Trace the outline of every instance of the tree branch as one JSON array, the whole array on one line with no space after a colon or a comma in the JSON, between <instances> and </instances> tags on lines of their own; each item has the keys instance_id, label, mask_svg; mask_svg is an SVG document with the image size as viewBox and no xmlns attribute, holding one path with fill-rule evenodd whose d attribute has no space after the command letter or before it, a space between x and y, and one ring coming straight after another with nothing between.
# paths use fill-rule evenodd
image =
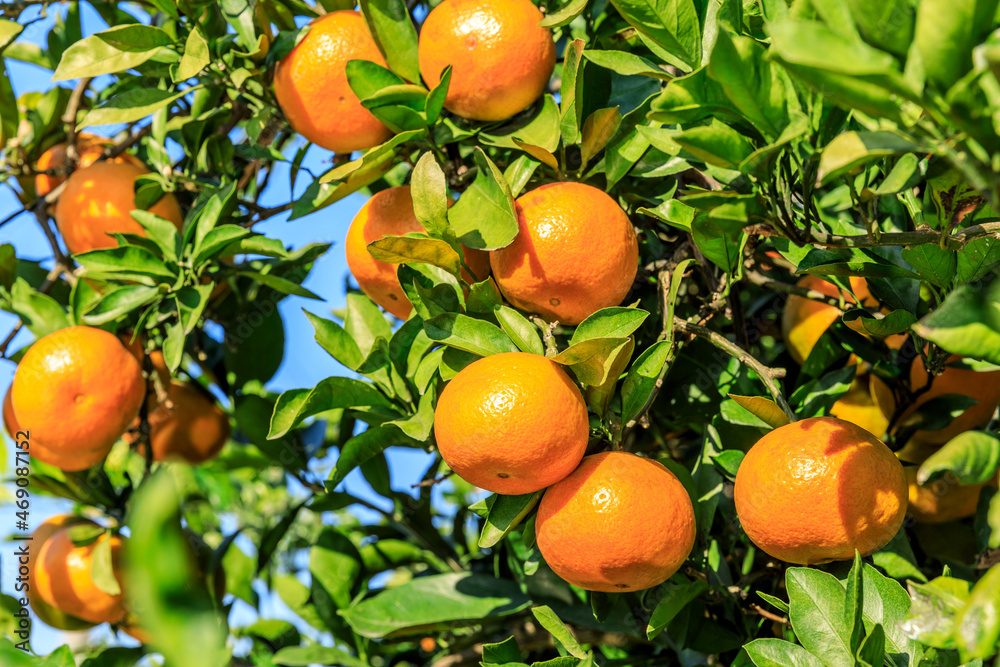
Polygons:
<instances>
[{"instance_id":1,"label":"tree branch","mask_svg":"<svg viewBox=\"0 0 1000 667\"><path fill-rule=\"evenodd\" d=\"M964 228L952 234L943 234L939 230L923 229L907 232L896 232L882 233L875 239L866 234L844 236L815 231L807 238L800 240L805 243L837 248L861 248L883 246L909 246L935 243L940 244L949 249L959 250L969 243L980 238L1000 238L1000 222L988 222ZM796 242L800 241L782 233L770 225L762 224L744 228L747 233L761 236L786 238Z\"/></svg>"}]
</instances>

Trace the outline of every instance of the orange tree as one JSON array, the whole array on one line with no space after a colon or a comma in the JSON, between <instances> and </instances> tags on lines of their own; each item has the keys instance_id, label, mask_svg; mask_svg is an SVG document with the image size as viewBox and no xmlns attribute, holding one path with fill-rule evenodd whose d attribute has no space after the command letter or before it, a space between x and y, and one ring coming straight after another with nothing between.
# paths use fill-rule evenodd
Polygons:
<instances>
[{"instance_id":1,"label":"orange tree","mask_svg":"<svg viewBox=\"0 0 1000 667\"><path fill-rule=\"evenodd\" d=\"M11 448L40 454L12 468L19 487L72 500L78 516L56 517L39 529L29 591L3 597L3 665L132 665L144 658L179 667L335 665L641 665L970 666L1000 663L1000 499L997 494L1000 339L1000 220L1000 24L997 0L701 0L607 1L420 0L147 0L133 4L88 2L109 27L83 37L78 4L12 0L0 8L3 62L25 61L53 72L51 88L17 97L5 74L0 81L3 180L23 204L0 222L34 215L52 248L42 264L0 244L0 302L38 342L13 349L14 331L0 345L4 359L20 364L3 411ZM372 195L346 238L357 286L329 317L303 314L344 374L277 395L266 384L282 360L283 324L275 305L288 295L315 297L301 285L327 245L289 249L254 228L277 214L299 219L358 191ZM38 620L69 631L109 622L126 646L73 644L42 657L17 649L22 594ZM302 178L305 151L338 151L302 196L273 207L260 204L278 162ZM425 450L433 461L412 494L393 489L385 454L400 446ZM39 6L60 13L42 48L21 36ZM342 481L358 468L381 499L374 504L343 490ZM299 620L229 614L234 605L271 610L277 596ZM105 141L84 131L107 124L123 128ZM359 505L378 512L375 522L355 518Z\"/></svg>"}]
</instances>

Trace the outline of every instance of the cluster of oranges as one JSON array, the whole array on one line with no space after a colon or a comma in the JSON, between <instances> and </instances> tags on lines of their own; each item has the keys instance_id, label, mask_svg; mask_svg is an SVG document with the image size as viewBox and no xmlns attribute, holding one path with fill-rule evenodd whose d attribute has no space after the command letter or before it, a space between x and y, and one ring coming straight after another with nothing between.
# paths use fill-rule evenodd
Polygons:
<instances>
[{"instance_id":1,"label":"cluster of oranges","mask_svg":"<svg viewBox=\"0 0 1000 667\"><path fill-rule=\"evenodd\" d=\"M105 330L83 326L71 326L42 337L30 347L18 365L13 381L4 400L3 417L5 428L12 437L19 431L27 431L31 457L67 471L84 470L102 462L116 442L122 437L131 444L137 443L138 416L144 400L147 405L152 457L157 461L180 459L192 464L201 463L215 457L230 437L229 417L201 389L171 378L160 351L150 352L150 362L168 399L161 403L155 391L148 391L140 361L144 355L140 345L132 344L131 349L119 338Z\"/></svg>"},{"instance_id":2,"label":"cluster of oranges","mask_svg":"<svg viewBox=\"0 0 1000 667\"><path fill-rule=\"evenodd\" d=\"M444 107L459 117L481 121L502 121L529 107L544 91L553 72L556 56L551 31L539 25L544 16L530 0L447 0L434 8L423 22L418 49L419 67L423 80L430 88L440 83L442 72L452 66ZM387 66L360 12L348 10L330 12L310 24L308 34L279 62L274 75L274 93L287 120L298 133L319 146L341 153L370 148L387 140L392 132L364 107L348 83L347 64L354 59Z\"/></svg>"}]
</instances>

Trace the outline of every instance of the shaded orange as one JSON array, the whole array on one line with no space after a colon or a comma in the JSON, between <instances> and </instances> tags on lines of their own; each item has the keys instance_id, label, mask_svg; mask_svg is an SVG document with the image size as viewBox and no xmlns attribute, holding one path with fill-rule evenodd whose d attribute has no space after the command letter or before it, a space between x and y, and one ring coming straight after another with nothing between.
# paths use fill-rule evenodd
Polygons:
<instances>
[{"instance_id":1,"label":"shaded orange","mask_svg":"<svg viewBox=\"0 0 1000 667\"><path fill-rule=\"evenodd\" d=\"M101 461L137 415L145 393L145 384L139 363L115 335L99 329L82 326L74 326L59 330L40 339L31 346L16 369L11 391L14 416L23 428L30 430L31 456L65 470L83 470Z\"/></svg>"},{"instance_id":2,"label":"shaded orange","mask_svg":"<svg viewBox=\"0 0 1000 667\"><path fill-rule=\"evenodd\" d=\"M110 540L111 544L113 569L120 586L123 580L119 572L119 565L123 543L120 537L103 534L90 544L83 546L74 545L67 528L54 533L39 550L37 564L34 574L38 596L45 602L68 614L92 623L117 622L124 618L126 613L123 594L111 595L100 589L93 579L91 571L95 550L104 542Z\"/></svg>"},{"instance_id":3,"label":"shaded orange","mask_svg":"<svg viewBox=\"0 0 1000 667\"><path fill-rule=\"evenodd\" d=\"M881 441L860 427L832 417L818 417L795 422L773 430L758 441L745 456L738 470L735 485L736 510L745 532L756 545L772 557L791 563L809 565L854 558L855 548L865 557L887 544L901 527L907 507L907 478L899 461Z\"/></svg>"},{"instance_id":4,"label":"shaded orange","mask_svg":"<svg viewBox=\"0 0 1000 667\"><path fill-rule=\"evenodd\" d=\"M943 429L916 431L910 441L916 449L931 449L919 445L942 445L961 433L986 425L1000 404L1000 371L977 372L972 370L948 366L931 381L922 357L918 355L913 361L910 370L910 387L915 393L930 384L930 388L918 395L915 399L903 412L896 423L903 424L924 405L935 398L949 394L965 395L979 401L967 409ZM887 418L891 418L896 408L896 402L891 389L882 379L872 375L870 383L871 391L876 403ZM954 354L947 363L954 363L962 358Z\"/></svg>"},{"instance_id":5,"label":"shaded orange","mask_svg":"<svg viewBox=\"0 0 1000 667\"><path fill-rule=\"evenodd\" d=\"M56 515L43 522L32 534L28 558L28 584L27 597L32 610L40 620L51 627L61 630L70 631L84 630L93 627L95 624L65 613L42 599L37 591L35 572L40 550L51 536L66 528L82 524L97 526L97 524L82 517L71 515Z\"/></svg>"},{"instance_id":6,"label":"shaded orange","mask_svg":"<svg viewBox=\"0 0 1000 667\"><path fill-rule=\"evenodd\" d=\"M346 66L350 60L366 60L385 67L386 63L360 13L352 10L332 11L312 21L307 34L297 46L277 64L274 77L274 91L283 113L295 131L317 145L337 153L348 153L369 148L385 142L393 133L364 107L347 82Z\"/></svg>"},{"instance_id":7,"label":"shaded orange","mask_svg":"<svg viewBox=\"0 0 1000 667\"><path fill-rule=\"evenodd\" d=\"M981 491L986 484L967 486L959 484L954 478L949 479L945 478L939 479L926 485L918 485L917 480L918 467L912 466L905 469L908 485L909 513L915 521L922 523L943 523L973 516L976 511Z\"/></svg>"},{"instance_id":8,"label":"shaded orange","mask_svg":"<svg viewBox=\"0 0 1000 667\"><path fill-rule=\"evenodd\" d=\"M429 13L421 28L418 53L421 76L431 89L440 82L441 73L449 64L453 68L445 103L445 108L461 117L483 121L497 121L507 119L528 107L544 92L552 75L556 59L555 47L550 29L539 26L544 17L531 0L444 0Z\"/></svg>"},{"instance_id":9,"label":"shaded orange","mask_svg":"<svg viewBox=\"0 0 1000 667\"><path fill-rule=\"evenodd\" d=\"M536 541L545 561L557 575L573 585L592 591L617 592L642 590L662 583L677 571L690 553L696 537L696 525L692 501L680 481L660 463L624 452L605 452L585 457L573 473L547 490L540 503L536 520Z\"/></svg>"},{"instance_id":10,"label":"shaded orange","mask_svg":"<svg viewBox=\"0 0 1000 667\"><path fill-rule=\"evenodd\" d=\"M523 195L516 201L519 231L512 243L489 254L495 280L508 301L517 307L539 315L547 320L575 326L599 309L619 305L629 292L638 269L638 245L634 229L628 217L615 200L599 189L580 183L565 182L544 185Z\"/></svg>"},{"instance_id":11,"label":"shaded orange","mask_svg":"<svg viewBox=\"0 0 1000 667\"><path fill-rule=\"evenodd\" d=\"M400 286L397 275L397 266L374 258L367 249L368 244L387 235L401 235L425 231L415 215L409 186L399 186L380 191L371 197L362 207L352 221L345 240L345 253L350 270L363 292L377 304L399 319L406 319L412 310L412 305ZM490 267L488 254L482 251L465 248L463 251L465 262L476 275L471 276L463 270L463 277L470 282L483 280L489 275Z\"/></svg>"},{"instance_id":12,"label":"shaded orange","mask_svg":"<svg viewBox=\"0 0 1000 667\"><path fill-rule=\"evenodd\" d=\"M782 317L782 333L789 353L797 363L802 364L827 329L842 315L842 311L835 306L796 295L790 295L786 302ZM797 286L817 291L834 298L840 298L841 291L838 287L818 276L805 275L796 282ZM850 277L849 281L852 289L864 306L873 307L879 304L871 295L864 278ZM843 292L845 303L849 305L857 303L850 293Z\"/></svg>"},{"instance_id":13,"label":"shaded orange","mask_svg":"<svg viewBox=\"0 0 1000 667\"><path fill-rule=\"evenodd\" d=\"M11 439L16 439L16 434L20 429L19 425L14 415L12 397L12 385L8 387L5 393L2 405L2 418L3 426L6 432Z\"/></svg>"},{"instance_id":14,"label":"shaded orange","mask_svg":"<svg viewBox=\"0 0 1000 667\"><path fill-rule=\"evenodd\" d=\"M561 480L575 468L585 453L589 434L589 424L586 406L580 390L557 364L539 355L514 352L493 355L477 360L458 373L445 388L438 401L434 418L436 440L441 456L454 472L469 483L492 492L513 495L535 492Z\"/></svg>"},{"instance_id":15,"label":"shaded orange","mask_svg":"<svg viewBox=\"0 0 1000 667\"><path fill-rule=\"evenodd\" d=\"M154 460L161 461L180 459L192 465L203 463L217 456L232 434L228 417L224 411L189 384L175 380L169 383L169 399L171 404L169 408L158 404L154 393L148 398L150 437Z\"/></svg>"},{"instance_id":16,"label":"shaded orange","mask_svg":"<svg viewBox=\"0 0 1000 667\"><path fill-rule=\"evenodd\" d=\"M102 156L105 149L114 143L108 138L81 132L76 139L76 145L78 157L76 169L82 169L94 163ZM67 143L59 143L46 150L39 158L35 166L38 171L55 170L65 168ZM37 197L41 197L46 195L67 179L65 175L58 175L38 174L35 178L35 188ZM138 159L127 153L108 159L109 162L126 162L139 166L143 165Z\"/></svg>"},{"instance_id":17,"label":"shaded orange","mask_svg":"<svg viewBox=\"0 0 1000 667\"><path fill-rule=\"evenodd\" d=\"M61 234L71 255L96 249L116 247L117 243L110 233L127 233L145 236L145 229L131 217L131 211L136 210L134 187L137 177L150 173L145 167L130 163L102 161L74 171L56 205L54 215ZM183 218L177 199L169 192L147 210L152 213L171 222L181 231Z\"/></svg>"}]
</instances>

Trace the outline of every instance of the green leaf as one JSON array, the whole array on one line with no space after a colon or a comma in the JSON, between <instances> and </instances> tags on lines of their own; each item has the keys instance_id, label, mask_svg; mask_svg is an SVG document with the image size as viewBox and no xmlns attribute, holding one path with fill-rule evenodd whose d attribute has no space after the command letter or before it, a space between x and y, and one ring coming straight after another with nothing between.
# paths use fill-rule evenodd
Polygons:
<instances>
[{"instance_id":1,"label":"green leaf","mask_svg":"<svg viewBox=\"0 0 1000 667\"><path fill-rule=\"evenodd\" d=\"M904 630L903 621L910 607L910 598L906 590L895 581L884 576L871 566L866 564L863 570L863 588L864 596L862 614L865 627L870 633L875 624L882 625L886 635L886 652L904 654L912 654L917 647Z\"/></svg>"},{"instance_id":2,"label":"green leaf","mask_svg":"<svg viewBox=\"0 0 1000 667\"><path fill-rule=\"evenodd\" d=\"M349 293L346 298L347 303L345 323L345 329L348 334L356 343L362 355L368 356L378 338L388 340L392 337L391 326L378 307L366 295L355 293Z\"/></svg>"},{"instance_id":3,"label":"green leaf","mask_svg":"<svg viewBox=\"0 0 1000 667\"><path fill-rule=\"evenodd\" d=\"M595 111L585 120L582 131L581 156L582 165L586 165L590 160L604 149L615 134L621 123L621 115L617 107L613 108L601 109Z\"/></svg>"},{"instance_id":4,"label":"green leaf","mask_svg":"<svg viewBox=\"0 0 1000 667\"><path fill-rule=\"evenodd\" d=\"M558 645L571 655L582 660L587 658L587 654L568 628L550 607L544 605L531 608L533 615L542 627L546 629L553 637Z\"/></svg>"},{"instance_id":5,"label":"green leaf","mask_svg":"<svg viewBox=\"0 0 1000 667\"><path fill-rule=\"evenodd\" d=\"M955 621L955 637L961 656L967 661L977 658L985 658L995 655L1000 637L1000 565L994 565L974 586L970 596Z\"/></svg>"},{"instance_id":6,"label":"green leaf","mask_svg":"<svg viewBox=\"0 0 1000 667\"><path fill-rule=\"evenodd\" d=\"M516 638L512 636L498 643L484 643L482 650L483 664L488 665L504 665L511 662L519 662L522 657Z\"/></svg>"},{"instance_id":7,"label":"green leaf","mask_svg":"<svg viewBox=\"0 0 1000 667\"><path fill-rule=\"evenodd\" d=\"M537 327L517 311L507 306L500 305L494 309L494 313L502 329L516 346L523 352L533 354L544 355L545 351Z\"/></svg>"},{"instance_id":8,"label":"green leaf","mask_svg":"<svg viewBox=\"0 0 1000 667\"><path fill-rule=\"evenodd\" d=\"M918 184L922 176L920 168L921 159L911 153L907 153L900 156L895 162L891 170L877 187L871 191L879 196L897 194L906 189L911 188ZM916 246L903 250L904 254L908 249L915 249L924 246Z\"/></svg>"},{"instance_id":9,"label":"green leaf","mask_svg":"<svg viewBox=\"0 0 1000 667\"><path fill-rule=\"evenodd\" d=\"M923 485L941 477L947 472L952 472L961 484L969 486L985 483L995 478L1000 464L1000 438L992 434L980 431L967 431L958 435L932 454L928 459L921 464L917 477L918 483Z\"/></svg>"},{"instance_id":10,"label":"green leaf","mask_svg":"<svg viewBox=\"0 0 1000 667\"><path fill-rule=\"evenodd\" d=\"M958 269L956 279L958 283L973 283L979 281L993 271L1000 259L1000 239L986 237L977 239L969 243L958 252Z\"/></svg>"},{"instance_id":11,"label":"green leaf","mask_svg":"<svg viewBox=\"0 0 1000 667\"><path fill-rule=\"evenodd\" d=\"M599 385L586 387L584 393L587 404L600 416L604 417L609 407L619 380L632 357L635 347L635 337L629 336L623 344L612 350L606 362L607 372L605 381Z\"/></svg>"},{"instance_id":12,"label":"green leaf","mask_svg":"<svg viewBox=\"0 0 1000 667\"><path fill-rule=\"evenodd\" d=\"M445 313L424 322L425 332L430 339L479 356L487 356L493 354L518 351L517 347L501 329L487 322L456 313Z\"/></svg>"},{"instance_id":13,"label":"green leaf","mask_svg":"<svg viewBox=\"0 0 1000 667\"><path fill-rule=\"evenodd\" d=\"M824 663L802 647L787 641L779 639L766 638L753 640L742 647L756 667L824 667Z\"/></svg>"},{"instance_id":14,"label":"green leaf","mask_svg":"<svg viewBox=\"0 0 1000 667\"><path fill-rule=\"evenodd\" d=\"M481 548L491 548L497 544L522 522L539 501L542 491L530 494L510 496L494 494L485 500L489 511L484 518L484 525L477 544Z\"/></svg>"},{"instance_id":15,"label":"green leaf","mask_svg":"<svg viewBox=\"0 0 1000 667\"><path fill-rule=\"evenodd\" d=\"M522 593L516 583L478 574L459 573L421 577L396 587L382 591L342 613L344 617L358 635L371 638L392 637L428 631L443 624L453 627L478 624L483 620L506 616L526 609L530 604L530 599Z\"/></svg>"},{"instance_id":16,"label":"green leaf","mask_svg":"<svg viewBox=\"0 0 1000 667\"><path fill-rule=\"evenodd\" d=\"M218 255L233 244L249 235L250 231L238 225L228 224L210 229L199 244L198 252L194 260L196 266Z\"/></svg>"},{"instance_id":17,"label":"green leaf","mask_svg":"<svg viewBox=\"0 0 1000 667\"><path fill-rule=\"evenodd\" d=\"M860 333L864 333L879 337L883 337L903 333L909 330L912 325L916 323L917 319L911 312L900 309L894 310L882 317L873 316L863 309L850 309L841 318L853 329Z\"/></svg>"},{"instance_id":18,"label":"green leaf","mask_svg":"<svg viewBox=\"0 0 1000 667\"><path fill-rule=\"evenodd\" d=\"M75 260L85 269L86 275L96 277L109 277L120 280L130 280L153 284L160 281L172 282L176 276L161 260L148 250L135 246L121 246L113 248L94 250L73 256Z\"/></svg>"},{"instance_id":19,"label":"green leaf","mask_svg":"<svg viewBox=\"0 0 1000 667\"><path fill-rule=\"evenodd\" d=\"M83 314L83 321L87 324L97 326L102 325L120 318L135 310L153 302L161 295L156 287L137 285L130 285L117 288L105 294Z\"/></svg>"},{"instance_id":20,"label":"green leaf","mask_svg":"<svg viewBox=\"0 0 1000 667\"><path fill-rule=\"evenodd\" d=\"M17 315L27 328L39 338L60 329L70 326L70 321L62 306L50 296L36 291L22 278L17 278L11 289L10 300L10 310Z\"/></svg>"},{"instance_id":21,"label":"green leaf","mask_svg":"<svg viewBox=\"0 0 1000 667\"><path fill-rule=\"evenodd\" d=\"M673 134L671 139L698 159L710 165L733 169L739 166L753 151L752 145L739 133L727 125L717 122L710 125L692 127Z\"/></svg>"},{"instance_id":22,"label":"green leaf","mask_svg":"<svg viewBox=\"0 0 1000 667\"><path fill-rule=\"evenodd\" d=\"M595 338L624 338L635 332L642 324L649 315L648 311L635 308L617 307L612 307L599 310L588 317L577 326L570 341L571 346L576 343Z\"/></svg>"},{"instance_id":23,"label":"green leaf","mask_svg":"<svg viewBox=\"0 0 1000 667\"><path fill-rule=\"evenodd\" d=\"M957 267L957 257L955 251L941 248L938 244L922 244L901 249L901 257L914 268L922 279L942 288L947 289L955 279Z\"/></svg>"},{"instance_id":24,"label":"green leaf","mask_svg":"<svg viewBox=\"0 0 1000 667\"><path fill-rule=\"evenodd\" d=\"M549 155L559 146L559 109L552 95L546 94L534 114L523 116L519 115L514 121L505 123L491 132L484 132L479 135L482 143L503 148L515 148L525 144L539 147Z\"/></svg>"},{"instance_id":25,"label":"green leaf","mask_svg":"<svg viewBox=\"0 0 1000 667\"><path fill-rule=\"evenodd\" d=\"M391 403L372 384L351 378L330 376L311 389L296 389L283 392L277 400L272 417L268 439L275 439L281 437L309 417L332 409L354 407L388 407Z\"/></svg>"},{"instance_id":26,"label":"green leaf","mask_svg":"<svg viewBox=\"0 0 1000 667\"><path fill-rule=\"evenodd\" d=\"M305 314L314 328L316 341L335 359L351 370L357 370L364 359L358 346L353 339L341 326L334 322L323 318L304 310Z\"/></svg>"},{"instance_id":27,"label":"green leaf","mask_svg":"<svg viewBox=\"0 0 1000 667\"><path fill-rule=\"evenodd\" d=\"M248 0L219 0L219 8L226 20L233 29L238 37L238 42L246 51L249 56L258 52L261 43L258 37L254 23L254 5Z\"/></svg>"},{"instance_id":28,"label":"green leaf","mask_svg":"<svg viewBox=\"0 0 1000 667\"><path fill-rule=\"evenodd\" d=\"M689 72L701 61L701 27L695 3L690 0L612 0L612 4L626 21L641 35L645 44L651 48L657 56L669 63Z\"/></svg>"},{"instance_id":29,"label":"green leaf","mask_svg":"<svg viewBox=\"0 0 1000 667\"><path fill-rule=\"evenodd\" d=\"M585 385L594 386L600 386L608 379L614 357L614 352L628 341L626 337L605 338L592 338L573 344L552 358L554 362L570 367L578 380Z\"/></svg>"},{"instance_id":30,"label":"green leaf","mask_svg":"<svg viewBox=\"0 0 1000 667\"><path fill-rule=\"evenodd\" d=\"M637 416L655 390L661 372L664 367L673 357L672 343L665 341L658 341L642 353L631 367L624 381L622 389L622 423L627 424Z\"/></svg>"},{"instance_id":31,"label":"green leaf","mask_svg":"<svg viewBox=\"0 0 1000 667\"><path fill-rule=\"evenodd\" d=\"M309 550L309 570L311 575L314 598L327 600L336 609L346 609L360 588L362 564L360 555L350 539L335 528L327 527L321 531Z\"/></svg>"},{"instance_id":32,"label":"green leaf","mask_svg":"<svg viewBox=\"0 0 1000 667\"><path fill-rule=\"evenodd\" d=\"M585 40L577 38L571 41L567 39L563 60L560 84L560 135L564 145L572 145L577 143L580 125L582 121L582 101L578 101L583 75L584 63L582 57L585 46Z\"/></svg>"},{"instance_id":33,"label":"green leaf","mask_svg":"<svg viewBox=\"0 0 1000 667\"><path fill-rule=\"evenodd\" d=\"M274 664L289 667L308 667L316 664L331 665L335 664L345 667L368 667L368 663L341 650L316 644L308 646L287 646L277 651L271 658Z\"/></svg>"},{"instance_id":34,"label":"green leaf","mask_svg":"<svg viewBox=\"0 0 1000 667\"><path fill-rule=\"evenodd\" d=\"M898 579L913 579L919 581L926 581L926 576L920 571L914 554L906 534L905 528L901 528L890 542L872 556L874 564L885 571L891 577Z\"/></svg>"},{"instance_id":35,"label":"green leaf","mask_svg":"<svg viewBox=\"0 0 1000 667\"><path fill-rule=\"evenodd\" d=\"M828 414L834 403L846 394L855 378L856 367L848 366L825 374L819 378L807 382L794 391L789 400L796 414L803 418L819 416Z\"/></svg>"},{"instance_id":36,"label":"green leaf","mask_svg":"<svg viewBox=\"0 0 1000 667\"><path fill-rule=\"evenodd\" d=\"M201 86L194 86L178 92L174 92L152 88L138 88L127 90L112 97L99 106L88 111L78 125L79 129L96 126L113 124L132 123L143 119L158 110L166 107L179 98L192 92Z\"/></svg>"},{"instance_id":37,"label":"green leaf","mask_svg":"<svg viewBox=\"0 0 1000 667\"><path fill-rule=\"evenodd\" d=\"M613 188L642 156L650 146L649 141L641 133L638 127L648 122L646 117L655 96L651 96L635 109L625 114L614 137L610 141L605 151L604 162L607 181L607 189Z\"/></svg>"},{"instance_id":38,"label":"green leaf","mask_svg":"<svg viewBox=\"0 0 1000 667\"><path fill-rule=\"evenodd\" d=\"M868 132L848 131L837 136L824 148L820 158L817 174L817 182L825 184L840 176L859 172L863 166L873 161L889 156L912 152L921 148L909 140L891 131L880 131Z\"/></svg>"},{"instance_id":39,"label":"green leaf","mask_svg":"<svg viewBox=\"0 0 1000 667\"><path fill-rule=\"evenodd\" d=\"M864 639L861 646L858 651L858 658L860 667L879 667L884 664L885 654L885 632L883 626L877 624L869 634Z\"/></svg>"},{"instance_id":40,"label":"green leaf","mask_svg":"<svg viewBox=\"0 0 1000 667\"><path fill-rule=\"evenodd\" d=\"M589 0L570 0L566 5L558 10L548 13L539 25L550 28L564 26L569 24L577 17L585 11Z\"/></svg>"},{"instance_id":41,"label":"green leaf","mask_svg":"<svg viewBox=\"0 0 1000 667\"><path fill-rule=\"evenodd\" d=\"M512 195L503 175L481 149L477 147L473 153L478 172L473 182L463 193L459 200L449 211L449 221L460 242L466 247L485 250L494 250L508 245L518 233L517 216Z\"/></svg>"},{"instance_id":42,"label":"green leaf","mask_svg":"<svg viewBox=\"0 0 1000 667\"><path fill-rule=\"evenodd\" d=\"M198 26L193 26L186 40L183 55L172 75L172 81L177 82L183 82L199 74L211 61L208 43Z\"/></svg>"},{"instance_id":43,"label":"green leaf","mask_svg":"<svg viewBox=\"0 0 1000 667\"><path fill-rule=\"evenodd\" d=\"M351 438L343 445L335 467L326 484L327 488L332 490L354 469L376 456L390 446L411 445L415 442L394 425L385 424L378 426L373 426Z\"/></svg>"},{"instance_id":44,"label":"green leaf","mask_svg":"<svg viewBox=\"0 0 1000 667\"><path fill-rule=\"evenodd\" d=\"M598 66L612 71L620 75L629 76L639 75L651 77L666 81L672 80L673 76L668 72L649 59L625 51L607 50L584 50L583 57Z\"/></svg>"},{"instance_id":45,"label":"green leaf","mask_svg":"<svg viewBox=\"0 0 1000 667\"><path fill-rule=\"evenodd\" d=\"M443 171L432 153L428 152L419 159L413 170L410 186L415 216L429 234L437 238L445 238L450 232L448 217L449 204L446 179Z\"/></svg>"},{"instance_id":46,"label":"green leaf","mask_svg":"<svg viewBox=\"0 0 1000 667\"><path fill-rule=\"evenodd\" d=\"M360 7L373 36L389 67L392 71L409 81L419 82L421 78L417 54L417 34L406 5L402 0L361 0Z\"/></svg>"},{"instance_id":47,"label":"green leaf","mask_svg":"<svg viewBox=\"0 0 1000 667\"><path fill-rule=\"evenodd\" d=\"M976 289L965 284L947 296L940 306L911 327L918 335L940 346L951 353L1000 364L1000 332L993 323L1000 323L998 312L1000 304L996 296L999 285L988 290Z\"/></svg>"},{"instance_id":48,"label":"green leaf","mask_svg":"<svg viewBox=\"0 0 1000 667\"><path fill-rule=\"evenodd\" d=\"M789 122L783 80L776 74L773 64L764 57L764 48L755 40L748 37L730 35L726 30L720 30L712 49L707 68L708 75L718 83L735 108L769 141L774 141Z\"/></svg>"},{"instance_id":49,"label":"green leaf","mask_svg":"<svg viewBox=\"0 0 1000 667\"><path fill-rule=\"evenodd\" d=\"M282 277L272 274L259 273L252 271L243 270L238 271L239 275L246 276L254 281L271 288L282 293L317 300L322 300L322 298L302 286Z\"/></svg>"},{"instance_id":50,"label":"green leaf","mask_svg":"<svg viewBox=\"0 0 1000 667\"><path fill-rule=\"evenodd\" d=\"M851 628L846 625L844 616L846 595L845 589L832 575L815 569L795 567L786 570L786 585L789 597L789 618L796 630L796 637L804 648L815 655L823 656L823 664L829 667L854 667L854 651L850 648Z\"/></svg>"},{"instance_id":51,"label":"green leaf","mask_svg":"<svg viewBox=\"0 0 1000 667\"><path fill-rule=\"evenodd\" d=\"M859 550L855 550L855 557L847 578L845 582L846 594L844 609L844 626L850 629L850 650L856 655L860 649L864 629L862 621L863 603L863 579L862 570L863 564Z\"/></svg>"},{"instance_id":52,"label":"green leaf","mask_svg":"<svg viewBox=\"0 0 1000 667\"><path fill-rule=\"evenodd\" d=\"M997 8L997 0L924 0L917 5L917 14L913 42L910 53L919 59L922 70L928 81L935 83L940 90L947 90L972 69L972 49L988 32Z\"/></svg>"},{"instance_id":53,"label":"green leaf","mask_svg":"<svg viewBox=\"0 0 1000 667\"><path fill-rule=\"evenodd\" d=\"M112 559L112 543L110 538L98 541L93 551L90 572L95 585L106 594L113 596L121 595L121 587L114 570Z\"/></svg>"},{"instance_id":54,"label":"green leaf","mask_svg":"<svg viewBox=\"0 0 1000 667\"><path fill-rule=\"evenodd\" d=\"M424 263L439 267L458 278L461 274L461 259L458 253L448 242L439 239L413 236L386 236L368 244L368 252L377 260L392 264L415 263Z\"/></svg>"},{"instance_id":55,"label":"green leaf","mask_svg":"<svg viewBox=\"0 0 1000 667\"><path fill-rule=\"evenodd\" d=\"M63 53L58 66L52 77L53 82L89 77L118 72L136 67L153 57L160 48L172 44L173 40L165 31L153 26L136 24L116 26L89 36L73 44Z\"/></svg>"},{"instance_id":56,"label":"green leaf","mask_svg":"<svg viewBox=\"0 0 1000 667\"><path fill-rule=\"evenodd\" d=\"M728 394L729 399L730 398L743 408L773 428L778 428L789 423L788 417L780 407L772 400L768 398L760 396L744 396Z\"/></svg>"},{"instance_id":57,"label":"green leaf","mask_svg":"<svg viewBox=\"0 0 1000 667\"><path fill-rule=\"evenodd\" d=\"M651 640L658 636L683 609L711 586L706 581L699 579L690 581L680 575L675 575L656 590L656 594L662 594L651 615L646 628L646 637Z\"/></svg>"},{"instance_id":58,"label":"green leaf","mask_svg":"<svg viewBox=\"0 0 1000 667\"><path fill-rule=\"evenodd\" d=\"M443 109L451 79L452 73L452 65L447 65L441 74L439 82L429 93L425 102L425 115L428 125L433 125L440 115Z\"/></svg>"},{"instance_id":59,"label":"green leaf","mask_svg":"<svg viewBox=\"0 0 1000 667\"><path fill-rule=\"evenodd\" d=\"M742 231L743 223L722 223L704 214L696 214L692 223L692 237L698 249L713 263L727 272L731 273L736 270L742 254L742 239L746 238Z\"/></svg>"}]
</instances>

